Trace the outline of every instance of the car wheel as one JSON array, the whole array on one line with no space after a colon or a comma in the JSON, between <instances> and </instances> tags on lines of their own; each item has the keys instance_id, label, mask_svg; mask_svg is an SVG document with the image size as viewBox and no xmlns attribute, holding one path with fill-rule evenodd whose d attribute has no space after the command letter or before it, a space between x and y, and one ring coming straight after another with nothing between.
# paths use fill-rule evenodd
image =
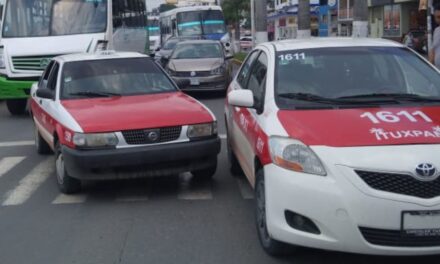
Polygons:
<instances>
[{"instance_id":1,"label":"car wheel","mask_svg":"<svg viewBox=\"0 0 440 264\"><path fill-rule=\"evenodd\" d=\"M63 154L59 143L57 143L56 146L55 156L56 174L57 182L59 189L62 193L69 194L78 193L81 189L81 181L72 177L68 175L68 173L65 168L65 166Z\"/></svg>"},{"instance_id":2,"label":"car wheel","mask_svg":"<svg viewBox=\"0 0 440 264\"><path fill-rule=\"evenodd\" d=\"M37 153L42 154L47 154L51 153L51 149L49 145L42 137L37 127L35 126L34 132L35 140L35 144L37 152Z\"/></svg>"},{"instance_id":3,"label":"car wheel","mask_svg":"<svg viewBox=\"0 0 440 264\"><path fill-rule=\"evenodd\" d=\"M15 116L18 115L22 115L26 112L27 100L28 99L8 99L10 100L6 100L6 104L9 112L10 112L10 114Z\"/></svg>"},{"instance_id":4,"label":"car wheel","mask_svg":"<svg viewBox=\"0 0 440 264\"><path fill-rule=\"evenodd\" d=\"M217 168L217 159L214 164L213 164L209 167L205 169L192 171L192 175L193 175L195 179L200 180L211 180L214 176L216 172Z\"/></svg>"},{"instance_id":5,"label":"car wheel","mask_svg":"<svg viewBox=\"0 0 440 264\"><path fill-rule=\"evenodd\" d=\"M255 190L255 215L259 240L263 248L269 255L274 256L283 256L288 254L293 251L294 247L285 243L272 239L269 233L267 227L266 203L265 188L265 183L264 174L261 168L257 173L256 177Z\"/></svg>"},{"instance_id":6,"label":"car wheel","mask_svg":"<svg viewBox=\"0 0 440 264\"><path fill-rule=\"evenodd\" d=\"M243 175L243 172L238 160L232 149L230 142L229 135L227 137L227 153L230 166L230 172L231 172L233 176L238 176Z\"/></svg>"}]
</instances>

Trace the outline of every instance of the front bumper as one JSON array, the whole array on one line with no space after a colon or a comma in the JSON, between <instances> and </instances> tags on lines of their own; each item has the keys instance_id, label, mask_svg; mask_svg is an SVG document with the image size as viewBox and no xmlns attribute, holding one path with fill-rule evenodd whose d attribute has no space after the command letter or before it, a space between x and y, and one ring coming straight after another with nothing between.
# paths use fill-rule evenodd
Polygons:
<instances>
[{"instance_id":1,"label":"front bumper","mask_svg":"<svg viewBox=\"0 0 440 264\"><path fill-rule=\"evenodd\" d=\"M211 76L207 77L195 77L193 78L197 78L200 84L198 85L191 85L185 89L183 90L186 91L223 91L227 89L228 85L226 76ZM177 81L177 80L181 80L190 79L194 77L179 77L173 76L172 78Z\"/></svg>"},{"instance_id":2,"label":"front bumper","mask_svg":"<svg viewBox=\"0 0 440 264\"><path fill-rule=\"evenodd\" d=\"M38 80L31 80L27 79L23 80L19 79L10 79L5 76L0 76L0 99L16 99L25 98L29 97L30 91L30 89L33 83L37 81Z\"/></svg>"},{"instance_id":3,"label":"front bumper","mask_svg":"<svg viewBox=\"0 0 440 264\"><path fill-rule=\"evenodd\" d=\"M440 203L431 203L425 206L400 200L390 194L388 199L371 196L360 191L350 181L329 176L325 177L298 173L286 170L270 163L264 167L266 188L267 216L268 232L274 239L288 243L307 247L338 251L356 253L376 255L427 255L440 254L440 246L385 246L368 242L361 231L361 228L366 228L374 233L373 235L378 235L377 230L384 230L387 235L392 231L400 236L401 220L401 211L422 210L440 210ZM313 221L322 233L318 235L300 231L291 227L287 222L285 214L286 210L305 216ZM342 174L347 173L342 169L336 172Z\"/></svg>"},{"instance_id":4,"label":"front bumper","mask_svg":"<svg viewBox=\"0 0 440 264\"><path fill-rule=\"evenodd\" d=\"M114 179L149 177L172 175L184 172L204 169L214 165L217 161L217 156L220 151L220 140L218 137L211 139L181 143L146 146L130 148L102 150L78 150L69 148L64 146L62 150L65 162L66 169L70 176L83 180Z\"/></svg>"}]
</instances>

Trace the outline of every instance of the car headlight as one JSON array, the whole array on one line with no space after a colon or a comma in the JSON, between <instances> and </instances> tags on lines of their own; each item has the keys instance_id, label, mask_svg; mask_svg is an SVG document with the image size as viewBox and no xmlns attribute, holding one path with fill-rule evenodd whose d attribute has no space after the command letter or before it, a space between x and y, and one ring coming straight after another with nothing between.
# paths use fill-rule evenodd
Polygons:
<instances>
[{"instance_id":1,"label":"car headlight","mask_svg":"<svg viewBox=\"0 0 440 264\"><path fill-rule=\"evenodd\" d=\"M188 127L187 134L188 138L193 139L194 139L213 136L217 134L217 122L214 122L210 123L201 124L193 125L189 125Z\"/></svg>"},{"instance_id":2,"label":"car headlight","mask_svg":"<svg viewBox=\"0 0 440 264\"><path fill-rule=\"evenodd\" d=\"M223 65L215 69L211 70L211 75L222 75L225 71L225 66Z\"/></svg>"},{"instance_id":3,"label":"car headlight","mask_svg":"<svg viewBox=\"0 0 440 264\"><path fill-rule=\"evenodd\" d=\"M0 69L5 69L6 65L5 61L4 48L3 46L0 46Z\"/></svg>"},{"instance_id":4,"label":"car headlight","mask_svg":"<svg viewBox=\"0 0 440 264\"><path fill-rule=\"evenodd\" d=\"M93 134L75 133L73 137L73 143L79 148L100 148L115 147L118 143L119 142L117 137L115 133L97 133Z\"/></svg>"},{"instance_id":5,"label":"car headlight","mask_svg":"<svg viewBox=\"0 0 440 264\"><path fill-rule=\"evenodd\" d=\"M322 176L326 176L326 171L322 164L320 160L317 156L310 148L300 141L288 138L280 137L270 137L269 142L270 152L273 163L283 168L294 171L305 173L318 175Z\"/></svg>"}]
</instances>

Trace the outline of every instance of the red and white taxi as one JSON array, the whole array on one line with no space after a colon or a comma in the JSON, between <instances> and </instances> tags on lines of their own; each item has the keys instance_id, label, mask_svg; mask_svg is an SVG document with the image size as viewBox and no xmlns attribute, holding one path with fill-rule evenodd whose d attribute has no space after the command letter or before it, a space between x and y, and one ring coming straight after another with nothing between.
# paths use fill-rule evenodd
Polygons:
<instances>
[{"instance_id":1,"label":"red and white taxi","mask_svg":"<svg viewBox=\"0 0 440 264\"><path fill-rule=\"evenodd\" d=\"M255 189L256 217L260 242L269 254L284 254L293 245L348 252L385 255L423 255L440 254L440 73L424 59L400 44L384 40L366 39L329 39L285 41L260 45L249 55L229 89L225 115L227 120L229 155L232 167L236 173L241 168Z\"/></svg>"},{"instance_id":2,"label":"red and white taxi","mask_svg":"<svg viewBox=\"0 0 440 264\"><path fill-rule=\"evenodd\" d=\"M80 190L82 180L116 179L167 175L190 171L198 178L210 178L215 174L217 163L217 155L220 150L220 141L217 135L217 126L215 117L204 105L181 92L166 74L149 57L135 53L118 53L107 51L95 54L81 54L56 57L51 61L39 82L32 87L31 112L35 125L35 143L39 153L55 152L57 181L61 191L65 193L72 193ZM181 81L183 86L190 83Z\"/></svg>"}]
</instances>

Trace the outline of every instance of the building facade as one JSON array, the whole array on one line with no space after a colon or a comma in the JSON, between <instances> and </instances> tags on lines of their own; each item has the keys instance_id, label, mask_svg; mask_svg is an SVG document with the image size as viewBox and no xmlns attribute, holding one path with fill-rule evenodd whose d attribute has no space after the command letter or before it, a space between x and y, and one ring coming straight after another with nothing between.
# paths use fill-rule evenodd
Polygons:
<instances>
[{"instance_id":1,"label":"building facade","mask_svg":"<svg viewBox=\"0 0 440 264\"><path fill-rule=\"evenodd\" d=\"M274 10L268 14L268 30L269 34L273 34L273 39L278 40L296 38L297 34L298 27L297 22L298 4L298 0L275 0L274 5ZM312 35L317 36L319 35L319 20L318 16L320 4L320 0L310 0L311 10L311 25Z\"/></svg>"},{"instance_id":2,"label":"building facade","mask_svg":"<svg viewBox=\"0 0 440 264\"><path fill-rule=\"evenodd\" d=\"M419 7L424 5L418 0L369 0L369 15L370 33L371 37L375 37L391 39L398 41L400 41L407 32L411 30L426 30L426 11Z\"/></svg>"}]
</instances>

